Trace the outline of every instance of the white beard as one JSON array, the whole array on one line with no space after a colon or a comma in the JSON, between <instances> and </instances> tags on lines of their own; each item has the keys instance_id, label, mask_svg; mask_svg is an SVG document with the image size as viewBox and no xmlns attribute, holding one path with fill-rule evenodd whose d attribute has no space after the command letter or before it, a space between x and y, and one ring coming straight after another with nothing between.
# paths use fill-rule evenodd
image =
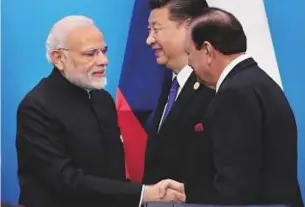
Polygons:
<instances>
[{"instance_id":1,"label":"white beard","mask_svg":"<svg viewBox=\"0 0 305 207\"><path fill-rule=\"evenodd\" d=\"M73 75L70 74L66 72L64 75L68 81L84 89L92 90L93 89L101 89L105 87L107 83L107 78L105 77L101 77L100 79L96 80L92 80L92 78L91 74L86 75L88 76L82 74L77 76Z\"/></svg>"},{"instance_id":2,"label":"white beard","mask_svg":"<svg viewBox=\"0 0 305 207\"><path fill-rule=\"evenodd\" d=\"M64 76L67 80L75 85L84 89L90 90L95 89L101 89L105 87L107 83L107 78L105 77L101 77L97 79L98 78L93 78L92 73L93 71L97 71L93 69L86 74L85 73L81 73L79 72L78 74L74 71L82 71L72 66L71 62L68 62L67 68L63 73Z\"/></svg>"}]
</instances>

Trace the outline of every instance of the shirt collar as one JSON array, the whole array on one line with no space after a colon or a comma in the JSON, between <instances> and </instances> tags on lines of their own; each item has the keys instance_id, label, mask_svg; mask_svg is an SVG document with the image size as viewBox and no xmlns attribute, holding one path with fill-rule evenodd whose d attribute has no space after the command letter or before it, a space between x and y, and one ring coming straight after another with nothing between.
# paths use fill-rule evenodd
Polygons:
<instances>
[{"instance_id":1,"label":"shirt collar","mask_svg":"<svg viewBox=\"0 0 305 207\"><path fill-rule=\"evenodd\" d=\"M193 69L188 65L187 65L183 67L178 74L174 74L173 72L173 76L172 78L173 80L176 76L177 78L177 80L179 84L179 87L183 88L183 87L187 81L189 77L193 71Z\"/></svg>"},{"instance_id":2,"label":"shirt collar","mask_svg":"<svg viewBox=\"0 0 305 207\"><path fill-rule=\"evenodd\" d=\"M245 60L249 58L250 58L250 56L246 54L243 54L239 56L231 61L225 68L222 72L221 75L220 75L216 85L216 93L217 93L222 83L227 76L232 70L236 65Z\"/></svg>"}]
</instances>

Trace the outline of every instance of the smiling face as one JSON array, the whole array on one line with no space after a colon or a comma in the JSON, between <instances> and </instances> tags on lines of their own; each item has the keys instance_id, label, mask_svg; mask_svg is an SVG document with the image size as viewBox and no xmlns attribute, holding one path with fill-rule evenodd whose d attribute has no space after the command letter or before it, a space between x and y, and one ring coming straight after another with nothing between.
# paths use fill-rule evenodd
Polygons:
<instances>
[{"instance_id":1,"label":"smiling face","mask_svg":"<svg viewBox=\"0 0 305 207\"><path fill-rule=\"evenodd\" d=\"M148 21L148 29L149 33L146 42L154 51L155 56L158 64L166 67L173 70L177 70L182 68L187 62L186 54L184 50L184 43L185 39L186 31L185 23L181 23L174 21L170 20L170 14L168 8L164 7L164 8L153 9L150 14ZM184 59L186 63L181 63Z\"/></svg>"}]
</instances>

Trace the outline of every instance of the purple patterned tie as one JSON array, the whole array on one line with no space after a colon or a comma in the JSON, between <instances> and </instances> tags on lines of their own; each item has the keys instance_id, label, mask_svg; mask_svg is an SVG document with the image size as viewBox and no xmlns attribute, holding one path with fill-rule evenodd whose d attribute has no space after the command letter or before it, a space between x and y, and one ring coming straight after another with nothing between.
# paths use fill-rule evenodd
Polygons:
<instances>
[{"instance_id":1,"label":"purple patterned tie","mask_svg":"<svg viewBox=\"0 0 305 207\"><path fill-rule=\"evenodd\" d=\"M168 115L175 102L176 99L179 86L179 84L177 80L177 77L175 77L172 82L169 95L168 98L168 100L166 108L160 125L161 126Z\"/></svg>"}]
</instances>

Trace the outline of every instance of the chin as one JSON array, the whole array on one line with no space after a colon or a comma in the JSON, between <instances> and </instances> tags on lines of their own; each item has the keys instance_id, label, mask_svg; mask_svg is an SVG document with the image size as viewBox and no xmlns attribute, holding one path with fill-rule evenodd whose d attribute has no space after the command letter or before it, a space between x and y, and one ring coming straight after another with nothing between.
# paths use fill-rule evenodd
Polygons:
<instances>
[{"instance_id":1,"label":"chin","mask_svg":"<svg viewBox=\"0 0 305 207\"><path fill-rule=\"evenodd\" d=\"M92 89L96 89L99 90L105 88L105 87L107 84L107 79L105 78L101 78L100 80L96 81L94 81L90 84Z\"/></svg>"},{"instance_id":2,"label":"chin","mask_svg":"<svg viewBox=\"0 0 305 207\"><path fill-rule=\"evenodd\" d=\"M158 64L164 66L168 63L167 62L166 58L162 57L160 57L156 59L157 63Z\"/></svg>"}]
</instances>

